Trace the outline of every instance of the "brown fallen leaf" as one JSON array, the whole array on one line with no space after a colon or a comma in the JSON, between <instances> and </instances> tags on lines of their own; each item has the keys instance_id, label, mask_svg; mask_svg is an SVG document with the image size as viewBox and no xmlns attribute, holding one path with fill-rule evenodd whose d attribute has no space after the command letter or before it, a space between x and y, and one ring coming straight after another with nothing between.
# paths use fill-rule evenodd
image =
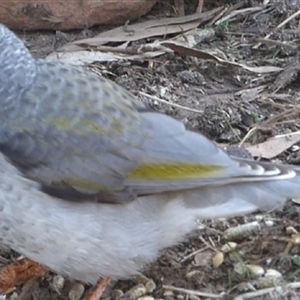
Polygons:
<instances>
[{"instance_id":1,"label":"brown fallen leaf","mask_svg":"<svg viewBox=\"0 0 300 300\"><path fill-rule=\"evenodd\" d=\"M40 265L33 261L28 259L22 259L3 267L0 271L0 294L4 294L10 291L14 286L22 284L32 279L38 278L47 275L48 271L44 266Z\"/></svg>"},{"instance_id":2,"label":"brown fallen leaf","mask_svg":"<svg viewBox=\"0 0 300 300\"><path fill-rule=\"evenodd\" d=\"M278 135L269 139L266 141L262 143L255 145L246 147L246 151L247 149L251 154L253 156L257 157L261 157L269 159L273 158L277 156L292 146L296 143L300 141L300 131L299 131L291 133L282 135Z\"/></svg>"}]
</instances>

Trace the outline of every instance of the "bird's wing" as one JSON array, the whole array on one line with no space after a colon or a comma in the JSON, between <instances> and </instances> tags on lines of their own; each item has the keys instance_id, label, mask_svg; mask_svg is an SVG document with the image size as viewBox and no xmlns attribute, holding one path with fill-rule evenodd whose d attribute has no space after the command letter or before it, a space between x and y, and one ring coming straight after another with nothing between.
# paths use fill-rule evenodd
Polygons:
<instances>
[{"instance_id":1,"label":"bird's wing","mask_svg":"<svg viewBox=\"0 0 300 300\"><path fill-rule=\"evenodd\" d=\"M292 178L295 174L291 166L270 164L246 159L230 157L222 150L209 140L200 134L185 129L183 124L165 115L148 112L143 113L144 124L148 123L147 127L152 129L153 134L151 139L147 139L141 147L145 154L144 161L139 162L138 168L126 176L125 181L128 186L143 193L148 193L170 191L196 188L210 185L215 186L225 185L233 183L251 182Z\"/></svg>"},{"instance_id":2,"label":"bird's wing","mask_svg":"<svg viewBox=\"0 0 300 300\"><path fill-rule=\"evenodd\" d=\"M142 111L146 108L138 101L132 103L130 94L120 87L87 71L58 63L39 60L36 64L36 75L32 84L23 94L15 108L1 116L3 126L0 129L0 149L27 177L41 183L47 192L67 198L78 199L85 197L94 199L97 194L103 194L104 201L119 201L117 197L122 196L122 201L136 198L134 191L124 185L124 177L126 173L135 169L142 153L138 148L143 142L145 138L140 130L141 119L138 110ZM131 148L130 155L126 154L128 148Z\"/></svg>"},{"instance_id":3,"label":"bird's wing","mask_svg":"<svg viewBox=\"0 0 300 300\"><path fill-rule=\"evenodd\" d=\"M264 180L264 178L277 178L292 175L288 168L259 164L250 161L234 160L203 136L185 129L184 125L168 116L155 112L147 111L146 107L125 90L113 83L84 70L54 62L47 62L40 60L37 64L37 74L33 83L20 100L19 109L6 117L0 130L0 150L28 177L42 184L46 192L67 199L91 199L108 202L123 202L131 200L140 195L197 188L206 185L219 185L243 181Z\"/></svg>"}]
</instances>

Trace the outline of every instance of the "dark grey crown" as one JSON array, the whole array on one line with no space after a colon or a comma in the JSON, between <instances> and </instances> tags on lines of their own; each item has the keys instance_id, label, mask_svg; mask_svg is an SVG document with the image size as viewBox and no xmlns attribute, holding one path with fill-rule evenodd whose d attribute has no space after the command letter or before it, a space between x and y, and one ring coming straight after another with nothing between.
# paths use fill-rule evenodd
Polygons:
<instances>
[{"instance_id":1,"label":"dark grey crown","mask_svg":"<svg viewBox=\"0 0 300 300\"><path fill-rule=\"evenodd\" d=\"M0 24L0 111L11 105L13 101L18 101L26 90L32 83L36 74L36 66L35 59L31 55L20 39L4 25Z\"/></svg>"}]
</instances>

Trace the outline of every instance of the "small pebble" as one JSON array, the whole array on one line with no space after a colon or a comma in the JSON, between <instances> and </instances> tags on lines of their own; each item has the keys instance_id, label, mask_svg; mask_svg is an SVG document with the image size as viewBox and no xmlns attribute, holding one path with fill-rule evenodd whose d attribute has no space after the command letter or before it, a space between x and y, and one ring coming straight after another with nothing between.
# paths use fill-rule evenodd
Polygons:
<instances>
[{"instance_id":1,"label":"small pebble","mask_svg":"<svg viewBox=\"0 0 300 300\"><path fill-rule=\"evenodd\" d=\"M265 271L261 266L257 265L247 264L246 266L250 273L253 278L261 277L265 272Z\"/></svg>"},{"instance_id":2,"label":"small pebble","mask_svg":"<svg viewBox=\"0 0 300 300\"><path fill-rule=\"evenodd\" d=\"M75 283L70 290L68 294L69 299L72 300L77 300L81 299L82 295L83 295L85 290L84 285L79 283Z\"/></svg>"},{"instance_id":3,"label":"small pebble","mask_svg":"<svg viewBox=\"0 0 300 300\"><path fill-rule=\"evenodd\" d=\"M221 250L223 251L221 252L227 253L231 252L235 250L237 246L237 243L233 242L227 242L226 244L222 246Z\"/></svg>"},{"instance_id":4,"label":"small pebble","mask_svg":"<svg viewBox=\"0 0 300 300\"><path fill-rule=\"evenodd\" d=\"M294 234L291 236L291 240L293 244L299 244L300 242L300 234Z\"/></svg>"},{"instance_id":5,"label":"small pebble","mask_svg":"<svg viewBox=\"0 0 300 300\"><path fill-rule=\"evenodd\" d=\"M12 300L17 300L19 298L19 294L17 292L13 292L9 299ZM0 300L5 299L6 299L6 295L2 295L5 297Z\"/></svg>"},{"instance_id":6,"label":"small pebble","mask_svg":"<svg viewBox=\"0 0 300 300\"><path fill-rule=\"evenodd\" d=\"M257 282L257 288L259 289L263 289L278 286L281 284L282 284L282 282L281 278L269 277L260 277Z\"/></svg>"},{"instance_id":7,"label":"small pebble","mask_svg":"<svg viewBox=\"0 0 300 300\"><path fill-rule=\"evenodd\" d=\"M195 280L203 282L202 281L204 276L203 272L202 272L198 270L193 270L189 272L186 275L187 280Z\"/></svg>"},{"instance_id":8,"label":"small pebble","mask_svg":"<svg viewBox=\"0 0 300 300\"><path fill-rule=\"evenodd\" d=\"M197 267L209 267L213 258L213 252L211 250L207 250L196 254L194 258L194 266Z\"/></svg>"},{"instance_id":9,"label":"small pebble","mask_svg":"<svg viewBox=\"0 0 300 300\"><path fill-rule=\"evenodd\" d=\"M124 297L124 292L122 290L116 289L112 291L112 299L117 300L118 300Z\"/></svg>"},{"instance_id":10,"label":"small pebble","mask_svg":"<svg viewBox=\"0 0 300 300\"><path fill-rule=\"evenodd\" d=\"M152 280L148 280L150 281L146 282L145 286L147 291L147 293L151 293L156 289L156 285L154 281Z\"/></svg>"},{"instance_id":11,"label":"small pebble","mask_svg":"<svg viewBox=\"0 0 300 300\"><path fill-rule=\"evenodd\" d=\"M223 264L224 260L224 254L222 252L218 252L213 258L212 263L214 268L217 268Z\"/></svg>"},{"instance_id":12,"label":"small pebble","mask_svg":"<svg viewBox=\"0 0 300 300\"><path fill-rule=\"evenodd\" d=\"M234 265L234 270L237 274L242 275L243 275L247 272L247 268L245 264L240 262L239 262L235 264Z\"/></svg>"},{"instance_id":13,"label":"small pebble","mask_svg":"<svg viewBox=\"0 0 300 300\"><path fill-rule=\"evenodd\" d=\"M265 223L266 226L269 227L273 227L275 223L273 220L266 220Z\"/></svg>"},{"instance_id":14,"label":"small pebble","mask_svg":"<svg viewBox=\"0 0 300 300\"><path fill-rule=\"evenodd\" d=\"M130 297L134 300L146 295L147 291L146 287L142 284L139 284L133 287L125 293L125 296L129 296Z\"/></svg>"},{"instance_id":15,"label":"small pebble","mask_svg":"<svg viewBox=\"0 0 300 300\"><path fill-rule=\"evenodd\" d=\"M282 274L276 270L274 269L267 269L265 274L265 278L266 277L281 278L282 276Z\"/></svg>"},{"instance_id":16,"label":"small pebble","mask_svg":"<svg viewBox=\"0 0 300 300\"><path fill-rule=\"evenodd\" d=\"M298 232L293 226L289 226L286 228L286 232L289 234L298 234Z\"/></svg>"},{"instance_id":17,"label":"small pebble","mask_svg":"<svg viewBox=\"0 0 300 300\"><path fill-rule=\"evenodd\" d=\"M166 297L173 297L174 296L174 292L170 290L165 290L163 294L165 298Z\"/></svg>"},{"instance_id":18,"label":"small pebble","mask_svg":"<svg viewBox=\"0 0 300 300\"><path fill-rule=\"evenodd\" d=\"M50 284L50 288L55 292L60 295L65 283L65 278L60 275L56 275L55 277L54 275L52 282Z\"/></svg>"},{"instance_id":19,"label":"small pebble","mask_svg":"<svg viewBox=\"0 0 300 300\"><path fill-rule=\"evenodd\" d=\"M265 218L265 216L263 215L256 215L255 218L258 222L262 222Z\"/></svg>"}]
</instances>

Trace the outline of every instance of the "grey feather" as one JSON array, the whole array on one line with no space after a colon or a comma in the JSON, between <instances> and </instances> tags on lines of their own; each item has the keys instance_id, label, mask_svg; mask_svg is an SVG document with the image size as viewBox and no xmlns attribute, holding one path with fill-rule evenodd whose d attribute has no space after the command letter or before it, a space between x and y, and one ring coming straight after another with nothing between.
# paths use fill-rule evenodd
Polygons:
<instances>
[{"instance_id":1,"label":"grey feather","mask_svg":"<svg viewBox=\"0 0 300 300\"><path fill-rule=\"evenodd\" d=\"M246 160L232 158L200 134L186 130L183 124L163 114L148 111L145 106L132 95L109 80L97 76L83 69L60 63L34 59L19 39L3 26L0 28L0 47L5 49L0 55L1 66L0 91L2 103L0 113L2 124L0 131L0 149L23 173L27 177L40 183L49 194L72 200L84 199L103 202L124 202L133 200L138 196L177 191L183 192L209 185L213 187L235 184L285 179L296 175L289 167L258 163ZM158 165L164 164L200 166L214 166L220 168L219 172L189 177L183 176L176 179L139 177L129 176L141 167L148 164ZM26 79L16 83L17 74L22 74Z\"/></svg>"}]
</instances>

